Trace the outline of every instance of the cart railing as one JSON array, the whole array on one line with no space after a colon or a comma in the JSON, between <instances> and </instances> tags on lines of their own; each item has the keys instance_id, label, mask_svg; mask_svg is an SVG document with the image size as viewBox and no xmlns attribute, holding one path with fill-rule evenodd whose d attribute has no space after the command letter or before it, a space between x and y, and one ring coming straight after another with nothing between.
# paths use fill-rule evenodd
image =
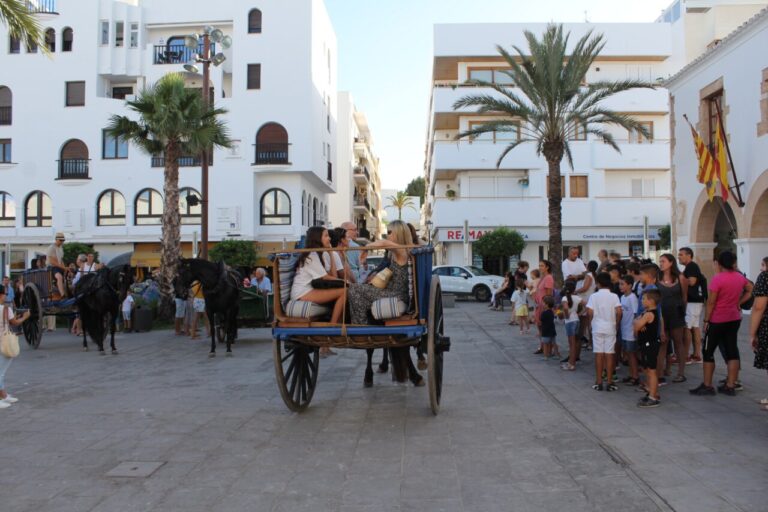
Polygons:
<instances>
[{"instance_id":1,"label":"cart railing","mask_svg":"<svg viewBox=\"0 0 768 512\"><path fill-rule=\"evenodd\" d=\"M27 270L22 273L23 284L32 283L37 287L41 298L45 300L51 298L51 287L52 277L50 269L38 269L34 270Z\"/></svg>"}]
</instances>

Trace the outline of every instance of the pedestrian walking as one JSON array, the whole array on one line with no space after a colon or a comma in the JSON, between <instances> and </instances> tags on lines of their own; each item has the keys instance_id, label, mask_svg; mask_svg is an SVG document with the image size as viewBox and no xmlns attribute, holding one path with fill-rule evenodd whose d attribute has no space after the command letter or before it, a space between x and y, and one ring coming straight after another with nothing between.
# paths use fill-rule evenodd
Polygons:
<instances>
[{"instance_id":1,"label":"pedestrian walking","mask_svg":"<svg viewBox=\"0 0 768 512\"><path fill-rule=\"evenodd\" d=\"M755 299L752 309L750 325L750 338L755 357L754 358L754 367L763 370L768 370L768 257L762 259L761 267L761 271L756 281L753 292ZM768 411L768 398L764 398L759 401L764 411Z\"/></svg>"}]
</instances>

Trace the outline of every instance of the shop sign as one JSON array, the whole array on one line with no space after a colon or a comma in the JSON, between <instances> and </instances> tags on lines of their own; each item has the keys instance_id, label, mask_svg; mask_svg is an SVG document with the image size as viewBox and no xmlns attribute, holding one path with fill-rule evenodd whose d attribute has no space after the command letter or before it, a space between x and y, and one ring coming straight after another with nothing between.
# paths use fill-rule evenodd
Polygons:
<instances>
[{"instance_id":1,"label":"shop sign","mask_svg":"<svg viewBox=\"0 0 768 512\"><path fill-rule=\"evenodd\" d=\"M636 231L626 228L585 230L576 228L564 228L562 238L564 242L590 241L632 241L643 240L643 232L640 228ZM438 241L443 242L464 242L464 228L438 228ZM544 228L535 228L526 230L517 229L526 241L548 241L548 231ZM486 234L492 232L497 228L472 227L468 228L468 240L473 243ZM658 228L652 227L649 231L649 240L659 240Z\"/></svg>"}]
</instances>

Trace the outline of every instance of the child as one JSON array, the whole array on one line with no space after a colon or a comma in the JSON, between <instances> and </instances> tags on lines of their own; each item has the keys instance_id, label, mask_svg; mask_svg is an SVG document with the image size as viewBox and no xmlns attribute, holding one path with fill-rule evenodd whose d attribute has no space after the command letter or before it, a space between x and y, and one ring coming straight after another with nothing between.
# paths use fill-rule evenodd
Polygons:
<instances>
[{"instance_id":1,"label":"child","mask_svg":"<svg viewBox=\"0 0 768 512\"><path fill-rule=\"evenodd\" d=\"M545 360L549 359L555 343L556 336L555 319L555 315L553 310L554 304L554 299L550 294L542 298L543 310L540 316L541 341Z\"/></svg>"},{"instance_id":2,"label":"child","mask_svg":"<svg viewBox=\"0 0 768 512\"><path fill-rule=\"evenodd\" d=\"M642 299L643 314L634 321L634 331L636 335L642 363L646 377L646 386L648 394L637 402L638 407L647 408L660 406L660 397L658 391L658 385L657 366L660 347L659 333L660 329L660 316L657 311L661 296L658 290L652 289L644 291Z\"/></svg>"},{"instance_id":3,"label":"child","mask_svg":"<svg viewBox=\"0 0 768 512\"><path fill-rule=\"evenodd\" d=\"M529 332L528 313L528 307L529 293L524 280L520 279L515 283L516 289L511 298L512 307L516 320L520 327L520 334L526 334Z\"/></svg>"},{"instance_id":4,"label":"child","mask_svg":"<svg viewBox=\"0 0 768 512\"><path fill-rule=\"evenodd\" d=\"M630 375L622 380L622 383L631 386L638 386L639 380L636 350L637 352L636 338L633 326L634 317L638 307L638 297L631 291L635 281L631 275L624 275L620 284L622 295L620 302L622 307L621 332L621 341L622 349L627 358L629 365Z\"/></svg>"},{"instance_id":5,"label":"child","mask_svg":"<svg viewBox=\"0 0 768 512\"><path fill-rule=\"evenodd\" d=\"M638 316L646 311L642 299L646 291L654 290L658 291L657 282L660 269L656 264L651 263L640 266L640 280L642 284L640 291L640 304L638 308ZM664 323L661 311L660 300L656 302L656 319L658 320L659 330L658 334L660 343L659 358L656 368L662 370L665 368L667 359L667 341L664 335ZM663 386L667 385L666 378L662 377L658 379L659 386Z\"/></svg>"},{"instance_id":6,"label":"child","mask_svg":"<svg viewBox=\"0 0 768 512\"><path fill-rule=\"evenodd\" d=\"M531 280L527 284L529 293L528 300L529 320L529 324L535 322L535 313L536 305L535 301L533 297L533 293L536 289L541 277L539 269L533 269L531 272Z\"/></svg>"},{"instance_id":7,"label":"child","mask_svg":"<svg viewBox=\"0 0 768 512\"><path fill-rule=\"evenodd\" d=\"M620 302L618 297L610 291L611 285L610 275L604 272L597 275L598 291L590 297L587 306L589 319L592 326L593 346L593 352L595 356L596 381L592 388L597 391L603 391L603 370L606 370L607 391L615 391L619 388L613 383L614 354L616 339L617 327L620 323L622 311Z\"/></svg>"},{"instance_id":8,"label":"child","mask_svg":"<svg viewBox=\"0 0 768 512\"><path fill-rule=\"evenodd\" d=\"M132 311L134 307L134 300L131 293L128 293L126 297L122 303L123 327L123 332L131 332L131 317Z\"/></svg>"},{"instance_id":9,"label":"child","mask_svg":"<svg viewBox=\"0 0 768 512\"><path fill-rule=\"evenodd\" d=\"M582 298L574 294L576 287L574 281L570 280L564 284L562 304L564 314L565 324L565 329L568 340L569 348L569 355L567 361L561 365L561 369L571 371L575 370L575 364L580 355L581 345L577 338L580 323L579 314L582 307Z\"/></svg>"},{"instance_id":10,"label":"child","mask_svg":"<svg viewBox=\"0 0 768 512\"><path fill-rule=\"evenodd\" d=\"M631 262L626 265L627 273L633 278L632 293L638 297L638 303L639 299L641 284L640 267L639 263Z\"/></svg>"}]
</instances>

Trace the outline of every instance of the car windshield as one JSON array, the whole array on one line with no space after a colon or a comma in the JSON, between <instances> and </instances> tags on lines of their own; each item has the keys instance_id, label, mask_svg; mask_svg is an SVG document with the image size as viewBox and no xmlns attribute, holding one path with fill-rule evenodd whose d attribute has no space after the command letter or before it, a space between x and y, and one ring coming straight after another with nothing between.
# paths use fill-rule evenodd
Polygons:
<instances>
[{"instance_id":1,"label":"car windshield","mask_svg":"<svg viewBox=\"0 0 768 512\"><path fill-rule=\"evenodd\" d=\"M467 269L471 271L474 275L479 276L486 276L490 275L490 274L482 269L479 268L474 266L468 266Z\"/></svg>"}]
</instances>

